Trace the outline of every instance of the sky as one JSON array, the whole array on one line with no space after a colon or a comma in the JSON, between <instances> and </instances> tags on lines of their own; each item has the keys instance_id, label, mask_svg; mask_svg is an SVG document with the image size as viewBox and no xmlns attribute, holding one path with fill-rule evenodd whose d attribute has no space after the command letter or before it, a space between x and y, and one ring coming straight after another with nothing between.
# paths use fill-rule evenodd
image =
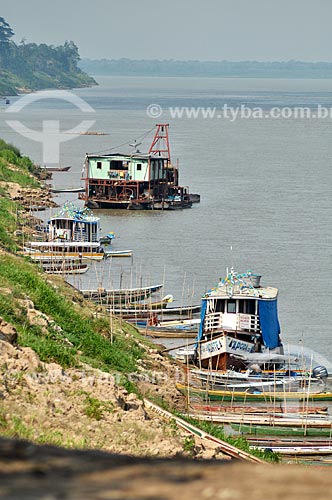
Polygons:
<instances>
[{"instance_id":1,"label":"sky","mask_svg":"<svg viewBox=\"0 0 332 500\"><path fill-rule=\"evenodd\" d=\"M331 28L332 0L52 0L0 0L0 17L4 17L16 33L14 40L18 43L23 37L28 42L44 43L56 45L63 44L65 40L73 40L79 48L81 57L97 59L108 58L202 60L233 60L281 61L285 60L332 61L332 32Z\"/></svg>"}]
</instances>

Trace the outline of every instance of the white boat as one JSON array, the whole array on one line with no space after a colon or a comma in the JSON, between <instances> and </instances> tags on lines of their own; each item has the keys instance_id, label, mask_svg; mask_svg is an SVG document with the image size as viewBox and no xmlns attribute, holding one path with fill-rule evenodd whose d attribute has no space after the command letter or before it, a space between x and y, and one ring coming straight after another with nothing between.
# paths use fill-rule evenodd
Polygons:
<instances>
[{"instance_id":1,"label":"white boat","mask_svg":"<svg viewBox=\"0 0 332 500\"><path fill-rule=\"evenodd\" d=\"M59 274L63 275L74 274L84 274L89 268L88 264L80 263L79 262L75 263L68 263L65 262L61 264L47 263L42 264L42 267L45 272L49 274Z\"/></svg>"},{"instance_id":2,"label":"white boat","mask_svg":"<svg viewBox=\"0 0 332 500\"><path fill-rule=\"evenodd\" d=\"M94 215L89 209L85 208L81 209L71 203L67 202L57 214L48 221L48 229L44 234L44 240L32 241L26 243L24 253L33 259L38 260L46 256L50 257L64 255L100 260L105 256L100 244L100 219Z\"/></svg>"},{"instance_id":3,"label":"white boat","mask_svg":"<svg viewBox=\"0 0 332 500\"><path fill-rule=\"evenodd\" d=\"M150 297L151 294L159 290L163 287L163 284L149 286L136 288L131 288L127 289L123 288L117 289L107 289L103 288L95 289L82 289L80 290L84 297L96 301L100 303L112 305L120 303L128 304L133 303L140 300L145 300Z\"/></svg>"},{"instance_id":4,"label":"white boat","mask_svg":"<svg viewBox=\"0 0 332 500\"><path fill-rule=\"evenodd\" d=\"M62 252L57 249L53 251L51 250L40 251L32 249L27 248L23 250L22 254L29 257L32 260L36 262L42 262L49 261L54 262L55 260L72 259L80 259L95 260L99 261L104 259L104 252L99 252L77 251L74 246L71 252L67 246Z\"/></svg>"},{"instance_id":5,"label":"white boat","mask_svg":"<svg viewBox=\"0 0 332 500\"><path fill-rule=\"evenodd\" d=\"M104 249L104 252L105 258L117 258L128 257L132 257L133 253L132 250L112 250L110 251L106 249Z\"/></svg>"}]
</instances>

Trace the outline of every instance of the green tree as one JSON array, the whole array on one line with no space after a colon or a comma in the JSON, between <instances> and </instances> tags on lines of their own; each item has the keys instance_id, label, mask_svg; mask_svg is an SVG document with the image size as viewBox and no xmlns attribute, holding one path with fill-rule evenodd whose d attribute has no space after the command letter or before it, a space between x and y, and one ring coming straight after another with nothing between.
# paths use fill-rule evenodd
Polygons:
<instances>
[{"instance_id":1,"label":"green tree","mask_svg":"<svg viewBox=\"0 0 332 500\"><path fill-rule=\"evenodd\" d=\"M14 32L10 26L5 20L4 18L0 17L0 64L4 66L5 66L7 60L10 52L11 44L11 39L14 34Z\"/></svg>"},{"instance_id":2,"label":"green tree","mask_svg":"<svg viewBox=\"0 0 332 500\"><path fill-rule=\"evenodd\" d=\"M8 44L13 35L15 34L10 26L5 20L4 18L0 17L0 44Z\"/></svg>"}]
</instances>

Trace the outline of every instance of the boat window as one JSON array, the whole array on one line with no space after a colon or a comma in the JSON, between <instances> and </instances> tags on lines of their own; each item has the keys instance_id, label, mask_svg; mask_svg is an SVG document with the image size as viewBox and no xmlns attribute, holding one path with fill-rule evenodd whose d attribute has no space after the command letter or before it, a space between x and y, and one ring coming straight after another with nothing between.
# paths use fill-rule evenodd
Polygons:
<instances>
[{"instance_id":1,"label":"boat window","mask_svg":"<svg viewBox=\"0 0 332 500\"><path fill-rule=\"evenodd\" d=\"M101 161L97 161L97 169L102 169L102 162Z\"/></svg>"},{"instance_id":2,"label":"boat window","mask_svg":"<svg viewBox=\"0 0 332 500\"><path fill-rule=\"evenodd\" d=\"M118 160L113 160L111 161L110 162L110 169L115 170L126 170L128 169L128 165L127 162L122 162L124 161ZM126 163L126 165L124 164Z\"/></svg>"},{"instance_id":3,"label":"boat window","mask_svg":"<svg viewBox=\"0 0 332 500\"><path fill-rule=\"evenodd\" d=\"M136 170L139 171L143 170L142 169L142 164L137 164L136 166Z\"/></svg>"},{"instance_id":4,"label":"boat window","mask_svg":"<svg viewBox=\"0 0 332 500\"><path fill-rule=\"evenodd\" d=\"M227 313L236 313L236 301L234 300L228 300L227 303Z\"/></svg>"},{"instance_id":5,"label":"boat window","mask_svg":"<svg viewBox=\"0 0 332 500\"><path fill-rule=\"evenodd\" d=\"M225 301L223 300L217 300L216 305L215 312L219 312L224 313L224 309Z\"/></svg>"},{"instance_id":6,"label":"boat window","mask_svg":"<svg viewBox=\"0 0 332 500\"><path fill-rule=\"evenodd\" d=\"M247 301L243 300L239 300L239 311L237 312L241 313L245 313L246 311L245 302Z\"/></svg>"},{"instance_id":7,"label":"boat window","mask_svg":"<svg viewBox=\"0 0 332 500\"><path fill-rule=\"evenodd\" d=\"M247 314L249 314L254 315L255 313L255 300L248 300L247 303L247 312L246 310Z\"/></svg>"}]
</instances>

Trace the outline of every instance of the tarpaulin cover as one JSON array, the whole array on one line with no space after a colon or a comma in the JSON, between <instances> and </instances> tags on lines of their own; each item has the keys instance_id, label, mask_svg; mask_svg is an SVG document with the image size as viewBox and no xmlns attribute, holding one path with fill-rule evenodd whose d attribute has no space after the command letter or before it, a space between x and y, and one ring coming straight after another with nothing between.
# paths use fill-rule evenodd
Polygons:
<instances>
[{"instance_id":1,"label":"tarpaulin cover","mask_svg":"<svg viewBox=\"0 0 332 500\"><path fill-rule=\"evenodd\" d=\"M260 325L262 333L264 345L270 349L274 349L280 345L279 332L280 334L280 327L278 319L277 306L277 300L258 300L259 309L259 313Z\"/></svg>"},{"instance_id":2,"label":"tarpaulin cover","mask_svg":"<svg viewBox=\"0 0 332 500\"><path fill-rule=\"evenodd\" d=\"M196 348L200 339L201 340L203 332L204 321L207 307L207 300L202 300L201 307L201 319L200 323L199 330L198 334Z\"/></svg>"}]
</instances>

